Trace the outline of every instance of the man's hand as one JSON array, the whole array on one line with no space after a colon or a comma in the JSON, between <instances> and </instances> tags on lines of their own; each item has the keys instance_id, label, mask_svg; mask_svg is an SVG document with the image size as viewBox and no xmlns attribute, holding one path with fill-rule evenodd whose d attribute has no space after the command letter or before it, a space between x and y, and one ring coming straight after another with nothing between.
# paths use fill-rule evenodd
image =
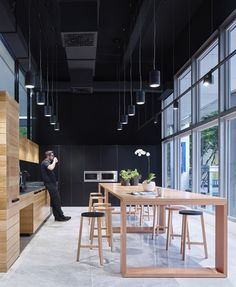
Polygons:
<instances>
[{"instance_id":1,"label":"man's hand","mask_svg":"<svg viewBox=\"0 0 236 287\"><path fill-rule=\"evenodd\" d=\"M57 157L54 157L53 162L58 163L58 161Z\"/></svg>"}]
</instances>

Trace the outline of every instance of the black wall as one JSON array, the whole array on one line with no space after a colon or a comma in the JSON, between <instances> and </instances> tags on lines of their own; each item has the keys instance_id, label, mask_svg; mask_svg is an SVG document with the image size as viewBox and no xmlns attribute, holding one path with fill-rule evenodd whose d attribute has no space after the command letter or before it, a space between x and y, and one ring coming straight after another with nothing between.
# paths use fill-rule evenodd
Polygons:
<instances>
[{"instance_id":1,"label":"black wall","mask_svg":"<svg viewBox=\"0 0 236 287\"><path fill-rule=\"evenodd\" d=\"M132 169L137 168L143 176L143 181L147 173L147 157L137 157L133 152L138 148L142 148L151 153L151 171L157 174L156 184L161 185L161 153L160 146L150 145L145 146L129 145L58 145L54 146L41 146L41 158L43 158L43 153L47 150L52 149L59 160L57 168L57 174L59 182L59 187L63 206L88 206L88 201L89 193L98 191L98 183L87 183L83 181L84 170L117 170L118 172L122 169L130 168Z\"/></svg>"}]
</instances>

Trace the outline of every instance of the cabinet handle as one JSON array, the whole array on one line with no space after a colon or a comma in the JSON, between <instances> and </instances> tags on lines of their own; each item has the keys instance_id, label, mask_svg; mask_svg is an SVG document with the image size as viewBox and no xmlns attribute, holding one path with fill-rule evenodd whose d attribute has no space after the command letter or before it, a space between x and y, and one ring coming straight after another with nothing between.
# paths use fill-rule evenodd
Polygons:
<instances>
[{"instance_id":1,"label":"cabinet handle","mask_svg":"<svg viewBox=\"0 0 236 287\"><path fill-rule=\"evenodd\" d=\"M35 191L34 194L37 194L43 191L44 190L38 190L40 191Z\"/></svg>"},{"instance_id":2,"label":"cabinet handle","mask_svg":"<svg viewBox=\"0 0 236 287\"><path fill-rule=\"evenodd\" d=\"M12 203L18 202L20 199L18 198L16 198L12 200Z\"/></svg>"}]
</instances>

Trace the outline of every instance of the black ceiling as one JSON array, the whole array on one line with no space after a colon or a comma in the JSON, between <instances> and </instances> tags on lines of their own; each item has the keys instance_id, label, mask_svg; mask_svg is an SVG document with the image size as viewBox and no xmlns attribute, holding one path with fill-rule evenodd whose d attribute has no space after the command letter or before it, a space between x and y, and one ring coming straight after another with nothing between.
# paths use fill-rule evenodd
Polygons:
<instances>
[{"instance_id":1,"label":"black ceiling","mask_svg":"<svg viewBox=\"0 0 236 287\"><path fill-rule=\"evenodd\" d=\"M136 41L133 41L133 79L138 81L138 35L135 29L135 24L141 11L146 13L142 20L143 24L142 35L142 68L143 80L147 81L149 71L152 67L153 47L153 0L103 0L97 1L73 0L2 0L10 3L12 15L15 17L17 26L21 31L27 47L28 39L28 13L29 1L31 5L30 21L32 54L37 66L39 62L39 50L40 28L42 32L44 79L46 74L46 64L49 60L49 70L54 72L54 79L62 86L70 82L71 75L68 63L66 50L63 46L61 32L91 32L97 32L97 47L95 57L95 68L93 78L94 82L98 83L109 82L113 84L117 79L116 70L117 64L121 63L126 50L136 33ZM103 143L134 143L140 140L152 143L160 141L160 129L154 131L152 123L141 129L140 128L160 107L160 103L155 102L155 106L150 109L139 107L139 115L132 119L128 127L120 134L115 131L118 110L117 93L111 92L103 93L95 91L92 95L81 95L75 94L71 92L61 93L61 120L63 128L61 133L56 136L50 133L51 129L43 115L39 111L39 142L62 143L66 140L70 142ZM191 43L190 52L191 56L208 39L212 32L211 25L211 9L213 9L213 30L216 30L236 7L236 0L156 0L156 18L157 36L156 40L157 66L161 71L162 85L160 89L164 89L167 82L172 80L173 73L183 66L189 57L189 17L190 19ZM27 54L23 58L19 59L20 63L27 69ZM148 105L152 104L152 93L147 96ZM173 68L173 46L175 53L175 63ZM145 138L140 137L140 133L145 134ZM4 34L10 39L10 34ZM126 63L128 73L128 62Z\"/></svg>"}]
</instances>

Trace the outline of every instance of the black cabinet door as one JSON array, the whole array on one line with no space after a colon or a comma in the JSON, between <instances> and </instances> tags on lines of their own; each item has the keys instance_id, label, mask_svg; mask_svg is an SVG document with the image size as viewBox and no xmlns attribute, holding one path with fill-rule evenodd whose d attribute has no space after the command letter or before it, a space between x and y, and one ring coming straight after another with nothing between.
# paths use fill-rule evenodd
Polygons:
<instances>
[{"instance_id":1,"label":"black cabinet door","mask_svg":"<svg viewBox=\"0 0 236 287\"><path fill-rule=\"evenodd\" d=\"M71 187L72 191L72 200L71 205L74 206L85 206L87 205L87 201L85 200L84 191L84 184L81 182L72 181Z\"/></svg>"},{"instance_id":2,"label":"black cabinet door","mask_svg":"<svg viewBox=\"0 0 236 287\"><path fill-rule=\"evenodd\" d=\"M71 146L71 178L72 182L81 182L82 184L83 180L85 167L85 150L84 152L85 146L80 145L82 146Z\"/></svg>"},{"instance_id":3,"label":"black cabinet door","mask_svg":"<svg viewBox=\"0 0 236 287\"><path fill-rule=\"evenodd\" d=\"M59 189L61 197L62 206L71 206L72 204L72 199L71 178L71 170L72 172L71 163L71 147L69 146L61 146L60 145L58 159L59 157L58 168L58 173Z\"/></svg>"}]
</instances>

